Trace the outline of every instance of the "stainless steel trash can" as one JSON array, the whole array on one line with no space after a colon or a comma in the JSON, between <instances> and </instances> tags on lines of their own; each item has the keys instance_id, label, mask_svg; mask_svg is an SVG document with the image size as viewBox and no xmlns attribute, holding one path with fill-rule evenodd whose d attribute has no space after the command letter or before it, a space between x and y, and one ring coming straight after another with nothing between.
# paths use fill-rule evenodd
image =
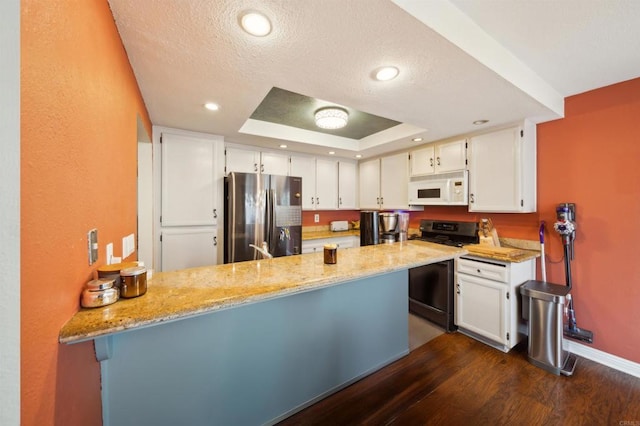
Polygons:
<instances>
[{"instance_id":1,"label":"stainless steel trash can","mask_svg":"<svg viewBox=\"0 0 640 426\"><path fill-rule=\"evenodd\" d=\"M567 286L548 283L543 281L529 280L520 287L523 305L523 318L528 321L528 360L533 364L556 375L572 375L577 358L563 348L563 329L564 307L569 288Z\"/></svg>"}]
</instances>

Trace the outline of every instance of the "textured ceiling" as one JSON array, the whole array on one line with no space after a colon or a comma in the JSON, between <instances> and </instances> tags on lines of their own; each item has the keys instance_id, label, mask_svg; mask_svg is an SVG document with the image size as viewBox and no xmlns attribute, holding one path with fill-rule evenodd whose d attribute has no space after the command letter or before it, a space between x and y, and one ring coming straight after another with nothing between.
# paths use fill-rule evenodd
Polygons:
<instances>
[{"instance_id":1,"label":"textured ceiling","mask_svg":"<svg viewBox=\"0 0 640 426\"><path fill-rule=\"evenodd\" d=\"M351 156L359 152L365 157L410 147L413 135L429 142L479 130L470 123L478 119L490 119L488 126L499 126L530 117L544 121L562 116L562 98L579 72L582 90L597 79L590 77L592 69L573 67L573 58L601 55L577 40L566 42L584 22L553 29L558 41L545 57L546 46L537 38L552 13L569 14L565 8L547 8L549 2L526 0L516 2L384 0L279 0L268 1L246 0L109 0L114 17L153 124L223 135L227 141L276 148L285 140L292 150L326 155L329 146L340 156ZM273 86L404 124L359 140L250 119ZM599 40L598 49L604 49L625 37L637 44L637 30L624 25L622 31L609 31L619 12L593 17L589 24L590 40ZM249 9L260 10L271 19L274 29L267 37L257 38L244 33L238 25L238 15ZM393 81L379 82L371 78L374 70L384 65L396 65L401 74ZM504 3L522 5L533 20L525 28L503 23L525 12ZM544 62L571 53L572 60L556 66ZM201 106L210 101L220 104L220 111L210 113ZM619 50L607 57L609 68L617 68ZM597 68L597 74L607 74L619 79L618 74ZM553 18L571 22L571 15ZM629 11L637 15L636 7Z\"/></svg>"}]
</instances>

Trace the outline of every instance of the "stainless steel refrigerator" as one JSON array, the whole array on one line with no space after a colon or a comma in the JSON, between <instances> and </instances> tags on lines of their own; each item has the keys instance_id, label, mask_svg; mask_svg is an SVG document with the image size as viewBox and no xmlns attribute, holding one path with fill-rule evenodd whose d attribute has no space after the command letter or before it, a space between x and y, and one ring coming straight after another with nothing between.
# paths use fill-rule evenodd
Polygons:
<instances>
[{"instance_id":1,"label":"stainless steel refrigerator","mask_svg":"<svg viewBox=\"0 0 640 426\"><path fill-rule=\"evenodd\" d=\"M269 253L275 257L301 254L302 212L302 178L262 174L230 172L225 179L224 246L225 244L224 263L229 263L259 259L264 256L249 244L259 247L266 241Z\"/></svg>"}]
</instances>

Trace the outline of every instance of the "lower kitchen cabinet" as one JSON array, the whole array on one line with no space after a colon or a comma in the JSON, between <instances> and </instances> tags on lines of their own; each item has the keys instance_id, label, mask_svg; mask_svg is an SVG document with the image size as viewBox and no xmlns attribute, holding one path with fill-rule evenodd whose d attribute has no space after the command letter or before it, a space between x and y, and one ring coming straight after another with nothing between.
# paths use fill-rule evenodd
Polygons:
<instances>
[{"instance_id":1,"label":"lower kitchen cabinet","mask_svg":"<svg viewBox=\"0 0 640 426\"><path fill-rule=\"evenodd\" d=\"M166 228L161 231L161 271L170 271L202 266L217 265L218 238L217 233L217 228L205 227L185 227L183 228Z\"/></svg>"},{"instance_id":2,"label":"lower kitchen cabinet","mask_svg":"<svg viewBox=\"0 0 640 426\"><path fill-rule=\"evenodd\" d=\"M522 318L521 302L518 287L528 280L535 279L535 259L517 263L497 261L464 256L457 259L455 321L459 331L498 349L507 352L523 339L525 327Z\"/></svg>"},{"instance_id":3,"label":"lower kitchen cabinet","mask_svg":"<svg viewBox=\"0 0 640 426\"><path fill-rule=\"evenodd\" d=\"M322 251L325 244L336 244L339 250L340 249L355 247L359 247L360 242L359 237L355 236L340 236L342 237L337 237L318 239L308 240L302 241L302 254L318 252Z\"/></svg>"}]
</instances>

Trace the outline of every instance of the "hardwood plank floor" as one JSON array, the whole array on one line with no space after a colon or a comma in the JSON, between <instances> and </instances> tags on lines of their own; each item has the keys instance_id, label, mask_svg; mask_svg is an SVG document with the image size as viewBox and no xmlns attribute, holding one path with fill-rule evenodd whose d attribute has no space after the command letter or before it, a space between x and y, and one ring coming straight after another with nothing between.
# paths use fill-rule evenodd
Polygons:
<instances>
[{"instance_id":1,"label":"hardwood plank floor","mask_svg":"<svg viewBox=\"0 0 640 426\"><path fill-rule=\"evenodd\" d=\"M285 420L280 425L357 425L361 424L382 425L510 425L623 425L640 426L640 379L580 357L574 375L570 377L556 376L530 364L526 358L526 345L519 345L506 354L458 333L439 336L413 351L409 355Z\"/></svg>"}]
</instances>

